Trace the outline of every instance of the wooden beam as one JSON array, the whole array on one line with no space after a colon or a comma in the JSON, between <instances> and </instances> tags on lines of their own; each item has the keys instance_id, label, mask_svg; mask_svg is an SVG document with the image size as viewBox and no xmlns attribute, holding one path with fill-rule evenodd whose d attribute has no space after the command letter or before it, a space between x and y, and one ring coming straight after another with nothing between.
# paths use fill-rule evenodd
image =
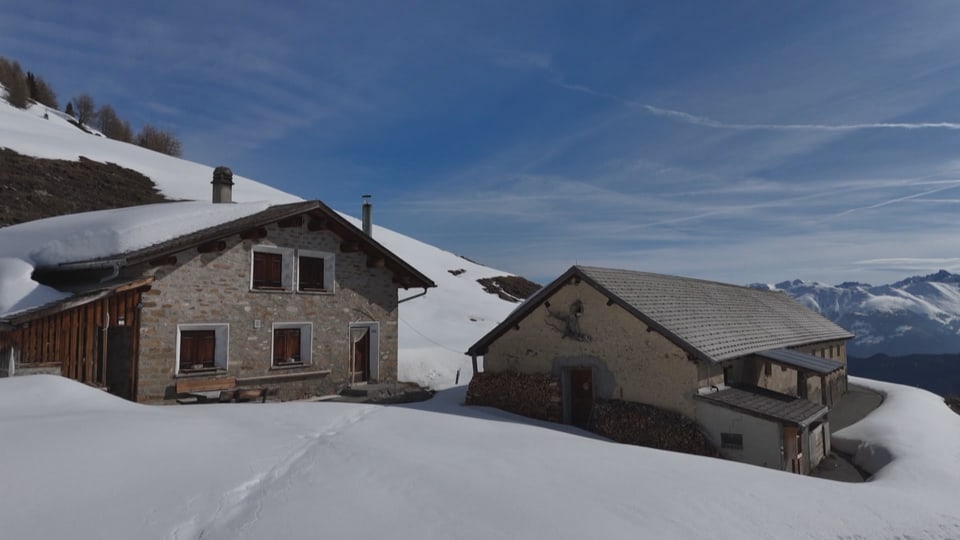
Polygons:
<instances>
[{"instance_id":1,"label":"wooden beam","mask_svg":"<svg viewBox=\"0 0 960 540\"><path fill-rule=\"evenodd\" d=\"M197 251L200 253L207 253L217 251L223 251L226 247L226 242L221 240L222 241L213 241L202 244L197 247Z\"/></svg>"},{"instance_id":2,"label":"wooden beam","mask_svg":"<svg viewBox=\"0 0 960 540\"><path fill-rule=\"evenodd\" d=\"M263 238L267 236L267 231L265 227L260 227L247 230L240 233L241 239L249 239L254 240Z\"/></svg>"},{"instance_id":3,"label":"wooden beam","mask_svg":"<svg viewBox=\"0 0 960 540\"><path fill-rule=\"evenodd\" d=\"M340 251L345 253L356 252L360 250L359 242L355 241L343 241L340 246Z\"/></svg>"},{"instance_id":4,"label":"wooden beam","mask_svg":"<svg viewBox=\"0 0 960 540\"><path fill-rule=\"evenodd\" d=\"M328 227L328 220L325 218L311 218L308 223L308 231L317 231L326 230Z\"/></svg>"},{"instance_id":5,"label":"wooden beam","mask_svg":"<svg viewBox=\"0 0 960 540\"><path fill-rule=\"evenodd\" d=\"M384 258L380 258L368 257L367 259L366 266L369 268L383 268L386 262Z\"/></svg>"},{"instance_id":6,"label":"wooden beam","mask_svg":"<svg viewBox=\"0 0 960 540\"><path fill-rule=\"evenodd\" d=\"M285 228L300 227L303 223L303 216L298 215L279 220L277 223L279 228Z\"/></svg>"},{"instance_id":7,"label":"wooden beam","mask_svg":"<svg viewBox=\"0 0 960 540\"><path fill-rule=\"evenodd\" d=\"M165 257L160 257L149 261L149 265L154 267L159 266L175 265L177 262L177 258L174 256L169 256Z\"/></svg>"}]
</instances>

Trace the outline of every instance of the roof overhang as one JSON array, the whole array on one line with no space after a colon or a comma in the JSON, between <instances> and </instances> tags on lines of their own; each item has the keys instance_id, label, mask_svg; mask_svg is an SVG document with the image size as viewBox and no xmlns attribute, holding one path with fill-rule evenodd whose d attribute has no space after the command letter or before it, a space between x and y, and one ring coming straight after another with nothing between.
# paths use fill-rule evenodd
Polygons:
<instances>
[{"instance_id":1,"label":"roof overhang","mask_svg":"<svg viewBox=\"0 0 960 540\"><path fill-rule=\"evenodd\" d=\"M151 276L103 286L76 293L72 296L8 316L0 320L0 330L3 330L3 324L12 329L25 323L90 303L108 296L122 292L149 286L155 279Z\"/></svg>"},{"instance_id":2,"label":"roof overhang","mask_svg":"<svg viewBox=\"0 0 960 540\"><path fill-rule=\"evenodd\" d=\"M843 364L834 360L823 358L805 353L788 349L776 349L755 353L757 356L778 364L794 368L801 371L812 372L822 375L826 375L837 371L843 369Z\"/></svg>"},{"instance_id":3,"label":"roof overhang","mask_svg":"<svg viewBox=\"0 0 960 540\"><path fill-rule=\"evenodd\" d=\"M724 387L718 391L710 393L696 394L694 399L748 415L782 424L793 425L804 428L826 416L829 411L828 407L799 397L786 395L760 388Z\"/></svg>"}]
</instances>

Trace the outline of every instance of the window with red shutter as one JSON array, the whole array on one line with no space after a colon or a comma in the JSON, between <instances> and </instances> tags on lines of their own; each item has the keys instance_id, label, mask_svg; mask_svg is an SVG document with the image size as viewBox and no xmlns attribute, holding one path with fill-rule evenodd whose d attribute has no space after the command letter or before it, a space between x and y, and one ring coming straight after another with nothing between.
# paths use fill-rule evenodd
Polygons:
<instances>
[{"instance_id":1,"label":"window with red shutter","mask_svg":"<svg viewBox=\"0 0 960 540\"><path fill-rule=\"evenodd\" d=\"M302 362L301 350L300 346L301 340L301 330L298 328L274 328L273 351L273 364L278 365Z\"/></svg>"},{"instance_id":2,"label":"window with red shutter","mask_svg":"<svg viewBox=\"0 0 960 540\"><path fill-rule=\"evenodd\" d=\"M180 332L180 340L179 371L185 371L203 369L211 369L216 367L215 362L216 341L215 330L197 330L189 331L185 330Z\"/></svg>"},{"instance_id":3,"label":"window with red shutter","mask_svg":"<svg viewBox=\"0 0 960 540\"><path fill-rule=\"evenodd\" d=\"M304 291L325 291L327 288L325 284L325 271L324 266L325 262L323 258L299 256L299 290Z\"/></svg>"},{"instance_id":4,"label":"window with red shutter","mask_svg":"<svg viewBox=\"0 0 960 540\"><path fill-rule=\"evenodd\" d=\"M282 279L283 259L282 254L277 253L259 252L255 251L253 254L253 288L258 289L283 289Z\"/></svg>"}]
</instances>

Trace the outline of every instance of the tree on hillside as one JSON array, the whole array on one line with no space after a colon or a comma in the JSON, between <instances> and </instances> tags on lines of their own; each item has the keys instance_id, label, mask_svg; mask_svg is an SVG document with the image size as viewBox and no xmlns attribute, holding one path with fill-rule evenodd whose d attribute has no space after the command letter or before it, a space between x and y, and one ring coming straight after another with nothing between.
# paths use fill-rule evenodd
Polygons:
<instances>
[{"instance_id":1,"label":"tree on hillside","mask_svg":"<svg viewBox=\"0 0 960 540\"><path fill-rule=\"evenodd\" d=\"M68 101L65 108L64 113L72 117L75 115L72 103L71 101Z\"/></svg>"},{"instance_id":2,"label":"tree on hillside","mask_svg":"<svg viewBox=\"0 0 960 540\"><path fill-rule=\"evenodd\" d=\"M108 103L101 106L96 114L96 125L100 132L108 138L125 142L132 142L133 138L132 130L129 123L120 119L113 108Z\"/></svg>"},{"instance_id":3,"label":"tree on hillside","mask_svg":"<svg viewBox=\"0 0 960 540\"><path fill-rule=\"evenodd\" d=\"M86 124L94 119L96 111L93 98L88 94L82 93L73 98L74 109L76 113L76 118L81 125Z\"/></svg>"},{"instance_id":4,"label":"tree on hillside","mask_svg":"<svg viewBox=\"0 0 960 540\"><path fill-rule=\"evenodd\" d=\"M149 124L145 124L135 138L135 143L142 147L176 157L180 157L182 149L180 141L172 134L159 129Z\"/></svg>"},{"instance_id":5,"label":"tree on hillside","mask_svg":"<svg viewBox=\"0 0 960 540\"><path fill-rule=\"evenodd\" d=\"M50 86L39 76L27 71L27 84L30 98L37 102L57 110L59 107L55 93Z\"/></svg>"},{"instance_id":6,"label":"tree on hillside","mask_svg":"<svg viewBox=\"0 0 960 540\"><path fill-rule=\"evenodd\" d=\"M29 95L26 78L19 63L15 61L11 61L3 57L0 57L0 83L7 89L7 101L12 105L19 108L26 108Z\"/></svg>"}]
</instances>

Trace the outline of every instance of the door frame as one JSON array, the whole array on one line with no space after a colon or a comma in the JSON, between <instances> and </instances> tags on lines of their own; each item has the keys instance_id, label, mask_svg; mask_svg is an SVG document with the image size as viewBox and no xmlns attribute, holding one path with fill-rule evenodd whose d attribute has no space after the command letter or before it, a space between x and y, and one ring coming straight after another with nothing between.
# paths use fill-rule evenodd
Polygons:
<instances>
[{"instance_id":1,"label":"door frame","mask_svg":"<svg viewBox=\"0 0 960 540\"><path fill-rule=\"evenodd\" d=\"M590 372L590 378L591 404L595 401L596 395L595 372L591 366L571 366L563 369L562 373L561 388L563 408L563 420L565 424L574 425L573 373L579 371Z\"/></svg>"},{"instance_id":2,"label":"door frame","mask_svg":"<svg viewBox=\"0 0 960 540\"><path fill-rule=\"evenodd\" d=\"M367 381L362 382L379 382L380 345L379 341L380 335L380 323L376 321L359 321L349 323L348 328L348 363L347 372L352 384L353 380L353 369L355 358L353 335L353 329L366 328L370 335L368 352Z\"/></svg>"}]
</instances>

